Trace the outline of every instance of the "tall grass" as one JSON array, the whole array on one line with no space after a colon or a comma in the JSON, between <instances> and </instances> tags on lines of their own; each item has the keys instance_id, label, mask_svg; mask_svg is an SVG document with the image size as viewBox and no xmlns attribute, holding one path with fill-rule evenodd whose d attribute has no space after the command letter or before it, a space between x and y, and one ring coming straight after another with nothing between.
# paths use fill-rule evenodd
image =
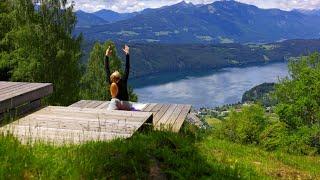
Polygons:
<instances>
[{"instance_id":1,"label":"tall grass","mask_svg":"<svg viewBox=\"0 0 320 180\"><path fill-rule=\"evenodd\" d=\"M118 139L110 142L91 142L80 145L74 145L56 146L40 142L33 144L22 145L18 140L9 135L0 135L0 179L33 178L54 179L59 178L76 179L127 178L131 179L142 178L142 179L156 177L179 179L196 179L199 177L205 177L209 178L213 177L226 178L234 178L238 177L238 172L224 165L212 166L199 154L195 143L201 139L202 135L188 130L183 130L184 132L180 134L167 132L147 131L141 133L137 133L131 138L126 140L122 139Z\"/></svg>"},{"instance_id":2,"label":"tall grass","mask_svg":"<svg viewBox=\"0 0 320 180\"><path fill-rule=\"evenodd\" d=\"M273 179L277 178L292 179L300 178L304 179L320 177L320 157L304 156L295 156L273 152L268 152L256 147L241 145L227 141L218 139L208 131L204 132L193 126L185 125L179 134L168 132L153 131L147 130L137 133L129 139L119 139L109 142L90 142L80 145L71 145L57 146L40 142L33 144L22 145L17 139L9 135L0 135L0 179L120 179L151 179L156 177L162 179Z\"/></svg>"}]
</instances>

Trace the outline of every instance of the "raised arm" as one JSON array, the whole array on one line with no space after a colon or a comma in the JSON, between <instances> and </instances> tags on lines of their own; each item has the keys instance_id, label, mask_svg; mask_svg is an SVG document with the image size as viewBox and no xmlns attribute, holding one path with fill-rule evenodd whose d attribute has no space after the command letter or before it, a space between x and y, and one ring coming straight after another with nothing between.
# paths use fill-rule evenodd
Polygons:
<instances>
[{"instance_id":1,"label":"raised arm","mask_svg":"<svg viewBox=\"0 0 320 180\"><path fill-rule=\"evenodd\" d=\"M111 77L109 62L109 58L112 54L112 51L110 45L106 51L105 58L105 65L106 77L107 81L109 84L110 86L111 84L110 75Z\"/></svg>"},{"instance_id":2,"label":"raised arm","mask_svg":"<svg viewBox=\"0 0 320 180\"><path fill-rule=\"evenodd\" d=\"M126 58L125 72L124 76L124 80L127 81L129 76L130 70L130 59L129 50L129 46L125 45L124 49L122 50L125 52Z\"/></svg>"}]
</instances>

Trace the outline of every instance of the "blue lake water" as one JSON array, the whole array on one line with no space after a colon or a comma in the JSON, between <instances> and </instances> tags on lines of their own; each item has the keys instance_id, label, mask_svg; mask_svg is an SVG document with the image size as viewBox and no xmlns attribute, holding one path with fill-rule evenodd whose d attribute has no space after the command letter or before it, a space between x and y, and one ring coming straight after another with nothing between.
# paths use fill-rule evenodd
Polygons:
<instances>
[{"instance_id":1,"label":"blue lake water","mask_svg":"<svg viewBox=\"0 0 320 180\"><path fill-rule=\"evenodd\" d=\"M148 77L131 80L130 84L135 84L134 91L139 96L139 102L171 103L192 104L194 108L207 107L214 107L226 104L236 103L240 101L244 92L255 86L265 82L276 82L280 79L288 75L287 63L274 63L265 65L236 68L228 68L203 72L181 73L164 73L160 75L148 76Z\"/></svg>"}]
</instances>

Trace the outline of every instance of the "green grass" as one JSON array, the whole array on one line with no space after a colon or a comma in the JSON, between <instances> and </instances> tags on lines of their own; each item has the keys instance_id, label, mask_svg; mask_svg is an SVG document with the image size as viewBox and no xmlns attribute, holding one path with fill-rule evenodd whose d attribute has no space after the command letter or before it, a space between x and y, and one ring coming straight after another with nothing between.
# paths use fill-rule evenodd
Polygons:
<instances>
[{"instance_id":1,"label":"green grass","mask_svg":"<svg viewBox=\"0 0 320 180\"><path fill-rule=\"evenodd\" d=\"M213 163L215 164L218 162L222 164L227 165L242 172L241 174L246 175L245 178L252 177L252 172L256 173L260 178L267 179L273 179L277 178L286 179L320 179L320 156L299 156L291 155L279 152L268 152L264 150L257 147L251 146L242 145L230 142L226 140L221 140L209 135L206 139L197 144L201 155L206 158L209 164Z\"/></svg>"},{"instance_id":2,"label":"green grass","mask_svg":"<svg viewBox=\"0 0 320 180\"><path fill-rule=\"evenodd\" d=\"M235 173L229 167L219 166L212 168L200 154L195 146L195 142L200 138L191 133L178 134L167 132L154 132L148 131L135 134L131 139L125 140L115 140L111 142L92 142L81 145L55 146L42 143L37 143L33 145L22 145L13 137L0 135L0 179L40 178L45 179L54 179L58 178L69 179L79 179L83 178L88 179L123 178L135 179L138 178L146 179L154 176L168 178L177 179L204 177L210 178L210 176L225 178L233 178Z\"/></svg>"},{"instance_id":3,"label":"green grass","mask_svg":"<svg viewBox=\"0 0 320 180\"><path fill-rule=\"evenodd\" d=\"M302 179L311 178L320 178L320 157L302 156L293 156L285 154L268 152L258 148L249 146L245 146L218 139L209 132L202 132L191 126L185 125L181 132L178 134L167 132L148 131L136 133L132 138L125 140L115 140L111 142L91 142L81 145L72 145L58 146L42 143L37 143L33 145L23 145L13 137L0 135L0 179L55 179L59 178L66 179L108 179L112 178L119 179L144 179L156 177L174 179L266 179L283 178L285 179L302 177Z\"/></svg>"},{"instance_id":4,"label":"green grass","mask_svg":"<svg viewBox=\"0 0 320 180\"><path fill-rule=\"evenodd\" d=\"M215 126L221 124L221 120L218 119L213 117L206 116L205 119L207 123L211 126Z\"/></svg>"}]
</instances>

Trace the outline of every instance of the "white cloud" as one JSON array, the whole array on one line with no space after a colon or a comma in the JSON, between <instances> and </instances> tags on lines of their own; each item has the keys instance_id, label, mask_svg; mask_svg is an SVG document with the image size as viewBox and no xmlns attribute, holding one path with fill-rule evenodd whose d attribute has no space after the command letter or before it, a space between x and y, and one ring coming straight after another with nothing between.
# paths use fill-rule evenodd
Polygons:
<instances>
[{"instance_id":1,"label":"white cloud","mask_svg":"<svg viewBox=\"0 0 320 180\"><path fill-rule=\"evenodd\" d=\"M76 9L80 9L85 11L92 12L102 9L110 9L114 11L121 12L131 12L138 11L142 10L146 8L158 8L166 5L170 5L178 3L183 0L74 0L76 5ZM320 8L320 0L236 0L243 3L255 5L261 8L279 8L285 10L298 9L296 8L303 9L315 9ZM184 0L187 2L191 2L194 4L206 4L214 2L216 0Z\"/></svg>"},{"instance_id":2,"label":"white cloud","mask_svg":"<svg viewBox=\"0 0 320 180\"><path fill-rule=\"evenodd\" d=\"M320 8L320 0L240 0L238 1L242 2L255 5L261 8L277 8L285 10L300 9L316 9Z\"/></svg>"}]
</instances>

